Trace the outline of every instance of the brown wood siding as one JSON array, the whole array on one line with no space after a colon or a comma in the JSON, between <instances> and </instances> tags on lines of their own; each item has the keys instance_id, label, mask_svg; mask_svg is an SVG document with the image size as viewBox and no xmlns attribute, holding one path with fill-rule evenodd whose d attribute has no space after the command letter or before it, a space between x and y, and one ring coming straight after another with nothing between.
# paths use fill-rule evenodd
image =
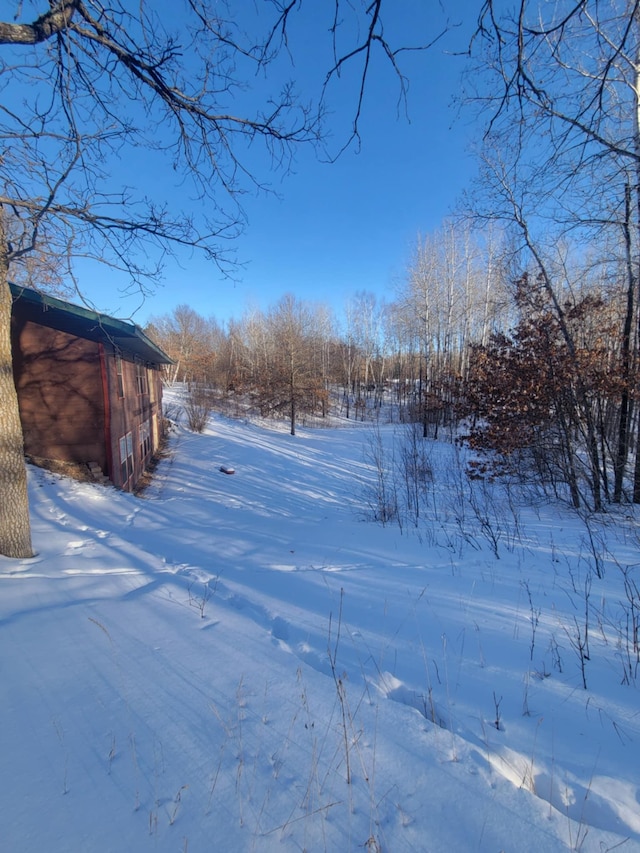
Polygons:
<instances>
[{"instance_id":1,"label":"brown wood siding","mask_svg":"<svg viewBox=\"0 0 640 853\"><path fill-rule=\"evenodd\" d=\"M33 456L77 463L96 462L104 468L106 464L106 451L104 443L104 408L99 349L98 344L27 320L21 315L20 306L16 304L13 315L13 351L14 372L23 427L26 453Z\"/></svg>"},{"instance_id":2,"label":"brown wood siding","mask_svg":"<svg viewBox=\"0 0 640 853\"><path fill-rule=\"evenodd\" d=\"M162 390L160 370L142 363L138 363L125 353L121 355L122 382L124 393L123 397L119 397L118 357L115 352L105 353L105 365L109 392L111 457L112 463L109 475L115 486L129 490L133 489L143 472L152 454L158 447L158 430L153 428L154 421L160 417ZM131 441L133 471L130 477L128 471L123 471L121 447L121 441L131 434ZM140 426L149 425L149 446L146 455L142 453L140 438ZM139 389L137 376L140 370L147 378L145 393L139 393Z\"/></svg>"}]
</instances>

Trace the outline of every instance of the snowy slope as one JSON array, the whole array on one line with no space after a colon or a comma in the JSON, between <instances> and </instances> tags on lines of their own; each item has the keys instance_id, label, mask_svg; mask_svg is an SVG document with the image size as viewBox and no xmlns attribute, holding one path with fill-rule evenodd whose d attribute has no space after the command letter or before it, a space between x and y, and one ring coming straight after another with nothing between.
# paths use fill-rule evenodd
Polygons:
<instances>
[{"instance_id":1,"label":"snowy slope","mask_svg":"<svg viewBox=\"0 0 640 853\"><path fill-rule=\"evenodd\" d=\"M586 524L557 505L495 510L502 519L495 549L474 511L462 516L444 482L433 487L433 514L414 532L364 521L362 487L374 476L362 454L371 432L361 427L287 433L215 416L203 436L178 427L152 487L140 498L30 470L34 542L40 554L27 562L0 559L1 752L0 849L17 853L261 851L475 851L640 850L640 700L628 632L634 583L638 584L638 527L632 517ZM433 448L439 478L453 469L450 446ZM580 649L586 627L589 659L582 655L587 689L583 685Z\"/></svg>"}]
</instances>

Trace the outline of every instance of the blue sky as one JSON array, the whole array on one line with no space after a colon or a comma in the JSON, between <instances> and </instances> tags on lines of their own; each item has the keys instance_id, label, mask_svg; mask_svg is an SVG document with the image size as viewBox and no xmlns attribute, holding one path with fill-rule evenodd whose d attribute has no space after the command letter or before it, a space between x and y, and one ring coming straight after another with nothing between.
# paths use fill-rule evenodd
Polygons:
<instances>
[{"instance_id":1,"label":"blue sky","mask_svg":"<svg viewBox=\"0 0 640 853\"><path fill-rule=\"evenodd\" d=\"M339 314L348 298L361 290L371 291L381 298L392 299L397 282L403 277L418 235L437 229L474 173L474 163L468 148L474 132L451 102L458 91L464 60L452 53L466 46L464 31L474 22L479 4L471 1L456 5L456 14L466 14L465 24L427 52L408 55L402 66L410 80L408 116L398 110L398 84L388 66L379 61L367 91L361 125L361 150L348 150L334 163L321 162L311 150L299 151L291 174L265 173L263 156L257 154L256 169L275 193L245 197L243 203L248 219L247 231L232 245L241 266L234 281L224 280L215 266L196 255L182 254L179 264L168 262L163 283L141 306L139 296L125 297L114 285L113 273L106 269L81 273L80 287L97 309L144 324L150 316L168 313L184 302L206 317L214 316L221 322L240 317L247 306L267 308L289 291L301 299L327 303ZM425 0L406 0L391 7L399 37L422 43L435 34L430 29ZM327 123L336 144L347 136L355 105L353 90L346 81L331 90L332 114ZM302 90L316 86L318 78L299 62L296 70ZM152 177L162 193L163 172L156 172ZM167 182L165 198L170 202L176 189ZM318 56L310 52L309 61L319 63Z\"/></svg>"}]
</instances>

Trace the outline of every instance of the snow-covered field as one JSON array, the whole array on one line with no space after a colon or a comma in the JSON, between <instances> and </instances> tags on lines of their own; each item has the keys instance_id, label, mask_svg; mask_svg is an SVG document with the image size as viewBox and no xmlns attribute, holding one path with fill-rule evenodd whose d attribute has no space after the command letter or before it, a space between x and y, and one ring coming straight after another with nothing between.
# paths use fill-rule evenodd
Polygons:
<instances>
[{"instance_id":1,"label":"snow-covered field","mask_svg":"<svg viewBox=\"0 0 640 853\"><path fill-rule=\"evenodd\" d=\"M367 426L288 433L215 416L203 436L178 427L152 485L142 499L30 469L35 559L0 562L1 755L0 850L16 853L263 851L473 851L640 850L640 680L632 633L640 605L640 528L631 516L585 523L559 505L505 506L496 494L466 507L445 480L455 469L448 444L431 450L438 482L432 488L432 511L414 532L363 520L363 485L373 480L362 449L372 438ZM234 466L235 475L221 474L220 465Z\"/></svg>"}]
</instances>

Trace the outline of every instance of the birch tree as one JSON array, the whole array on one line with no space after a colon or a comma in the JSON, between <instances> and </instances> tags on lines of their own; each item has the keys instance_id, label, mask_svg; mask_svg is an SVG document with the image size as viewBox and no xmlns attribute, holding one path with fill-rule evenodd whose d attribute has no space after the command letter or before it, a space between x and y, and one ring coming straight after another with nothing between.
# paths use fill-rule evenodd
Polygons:
<instances>
[{"instance_id":1,"label":"birch tree","mask_svg":"<svg viewBox=\"0 0 640 853\"><path fill-rule=\"evenodd\" d=\"M465 379L471 345L486 342L490 332L495 330L498 314L504 299L497 254L498 241L490 231L482 242L467 224L449 221L434 233L419 237L407 273L406 280L398 290L399 318L405 323L412 339L416 341L419 359L418 389L424 436L426 437L429 423L434 424L436 436L440 419L446 410L453 417L453 388Z\"/></svg>"}]
</instances>

